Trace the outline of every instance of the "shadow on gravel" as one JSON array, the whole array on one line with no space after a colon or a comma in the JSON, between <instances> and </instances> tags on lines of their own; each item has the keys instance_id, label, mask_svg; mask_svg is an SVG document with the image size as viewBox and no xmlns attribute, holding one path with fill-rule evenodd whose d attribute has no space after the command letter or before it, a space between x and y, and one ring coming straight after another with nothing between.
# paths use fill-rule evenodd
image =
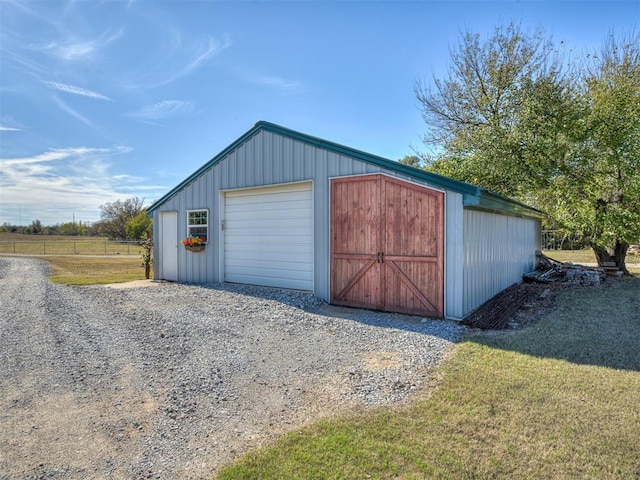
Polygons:
<instances>
[{"instance_id":1,"label":"shadow on gravel","mask_svg":"<svg viewBox=\"0 0 640 480\"><path fill-rule=\"evenodd\" d=\"M567 290L558 295L555 306L538 321L526 328L514 331L496 331L476 334L472 337L472 341L492 347L544 358L555 358L577 364L597 366L623 370L640 371L640 356L637 349L640 344L640 277L628 277L621 280L609 280L601 286L580 287Z\"/></svg>"},{"instance_id":2,"label":"shadow on gravel","mask_svg":"<svg viewBox=\"0 0 640 480\"><path fill-rule=\"evenodd\" d=\"M372 326L383 328L388 328L434 336L453 342L459 342L466 327L457 322L400 314L330 305L314 296L312 293L286 289L263 287L229 283L222 284L211 284L201 286L204 288L240 294L271 301L276 301L304 311L310 313L338 319L346 319Z\"/></svg>"}]
</instances>

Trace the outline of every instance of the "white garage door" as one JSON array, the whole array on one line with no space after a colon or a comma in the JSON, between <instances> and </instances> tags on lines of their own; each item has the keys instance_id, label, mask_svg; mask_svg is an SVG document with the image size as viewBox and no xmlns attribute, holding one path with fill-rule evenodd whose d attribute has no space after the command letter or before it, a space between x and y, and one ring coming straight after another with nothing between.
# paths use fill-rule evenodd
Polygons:
<instances>
[{"instance_id":1,"label":"white garage door","mask_svg":"<svg viewBox=\"0 0 640 480\"><path fill-rule=\"evenodd\" d=\"M312 183L302 183L270 187L226 192L225 197L224 226L224 281L239 283L306 290L313 291L313 228Z\"/></svg>"}]
</instances>

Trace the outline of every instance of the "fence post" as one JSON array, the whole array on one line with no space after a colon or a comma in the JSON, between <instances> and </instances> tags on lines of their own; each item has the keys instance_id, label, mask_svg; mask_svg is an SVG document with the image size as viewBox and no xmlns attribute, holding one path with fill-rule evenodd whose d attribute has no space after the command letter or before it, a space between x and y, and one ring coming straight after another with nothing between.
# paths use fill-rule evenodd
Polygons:
<instances>
[{"instance_id":1,"label":"fence post","mask_svg":"<svg viewBox=\"0 0 640 480\"><path fill-rule=\"evenodd\" d=\"M46 241L43 241L43 254L46 254Z\"/></svg>"},{"instance_id":2,"label":"fence post","mask_svg":"<svg viewBox=\"0 0 640 480\"><path fill-rule=\"evenodd\" d=\"M74 255L77 254L77 250L76 245L77 242L74 240L73 244L74 248Z\"/></svg>"}]
</instances>

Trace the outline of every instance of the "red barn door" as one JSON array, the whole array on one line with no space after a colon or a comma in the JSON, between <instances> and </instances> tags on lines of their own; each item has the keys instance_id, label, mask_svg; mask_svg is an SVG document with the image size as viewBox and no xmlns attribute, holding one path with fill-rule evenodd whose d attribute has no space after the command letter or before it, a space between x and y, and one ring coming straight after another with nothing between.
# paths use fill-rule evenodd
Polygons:
<instances>
[{"instance_id":1,"label":"red barn door","mask_svg":"<svg viewBox=\"0 0 640 480\"><path fill-rule=\"evenodd\" d=\"M333 179L331 193L331 302L340 305L438 317L444 317L444 193L382 175L371 175Z\"/></svg>"}]
</instances>

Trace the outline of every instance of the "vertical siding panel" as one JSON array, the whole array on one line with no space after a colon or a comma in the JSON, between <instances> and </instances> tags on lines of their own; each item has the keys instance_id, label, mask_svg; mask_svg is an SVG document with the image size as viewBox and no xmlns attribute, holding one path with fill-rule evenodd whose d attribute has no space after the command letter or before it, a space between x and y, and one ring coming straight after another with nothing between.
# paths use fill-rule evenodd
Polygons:
<instances>
[{"instance_id":1,"label":"vertical siding panel","mask_svg":"<svg viewBox=\"0 0 640 480\"><path fill-rule=\"evenodd\" d=\"M464 302L464 316L500 291L521 280L522 275L535 267L535 250L539 248L539 235L540 221L481 212L468 209L464 211L463 233L464 249Z\"/></svg>"},{"instance_id":2,"label":"vertical siding panel","mask_svg":"<svg viewBox=\"0 0 640 480\"><path fill-rule=\"evenodd\" d=\"M464 268L463 223L463 199L461 194L450 192L446 192L445 204L445 314L447 317L460 319L464 317L463 295L464 284L463 280Z\"/></svg>"}]
</instances>

